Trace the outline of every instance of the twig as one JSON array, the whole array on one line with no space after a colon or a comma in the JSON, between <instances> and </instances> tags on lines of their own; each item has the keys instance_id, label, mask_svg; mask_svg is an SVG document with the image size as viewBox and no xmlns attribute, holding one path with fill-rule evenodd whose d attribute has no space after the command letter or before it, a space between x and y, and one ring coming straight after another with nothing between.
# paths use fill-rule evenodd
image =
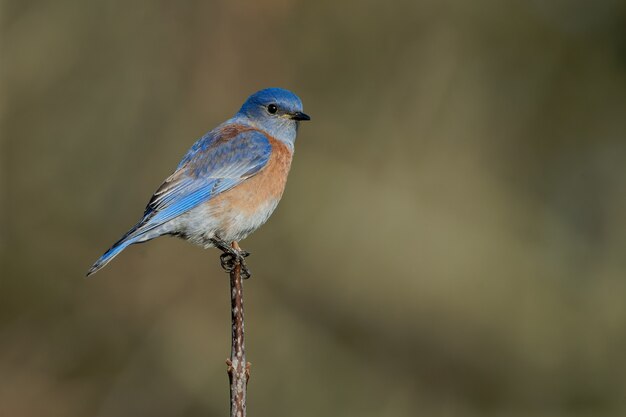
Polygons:
<instances>
[{"instance_id":1,"label":"twig","mask_svg":"<svg viewBox=\"0 0 626 417\"><path fill-rule=\"evenodd\" d=\"M226 360L228 373L230 382L230 389L231 417L246 417L246 396L247 384L249 377L249 368L250 364L246 362L244 336L243 286L241 276L241 264L237 261L235 267L230 271L231 307L232 335L231 358ZM238 251L241 249L236 242L232 242L232 248Z\"/></svg>"}]
</instances>

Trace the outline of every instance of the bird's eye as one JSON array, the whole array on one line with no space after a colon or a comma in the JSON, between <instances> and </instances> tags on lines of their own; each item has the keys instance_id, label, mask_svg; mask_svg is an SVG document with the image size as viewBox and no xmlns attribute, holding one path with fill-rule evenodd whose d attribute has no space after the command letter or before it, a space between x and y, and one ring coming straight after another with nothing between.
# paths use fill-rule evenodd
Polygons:
<instances>
[{"instance_id":1,"label":"bird's eye","mask_svg":"<svg viewBox=\"0 0 626 417\"><path fill-rule=\"evenodd\" d=\"M278 108L276 104L271 104L269 105L268 105L267 109L270 114L276 114L276 113L278 110Z\"/></svg>"}]
</instances>

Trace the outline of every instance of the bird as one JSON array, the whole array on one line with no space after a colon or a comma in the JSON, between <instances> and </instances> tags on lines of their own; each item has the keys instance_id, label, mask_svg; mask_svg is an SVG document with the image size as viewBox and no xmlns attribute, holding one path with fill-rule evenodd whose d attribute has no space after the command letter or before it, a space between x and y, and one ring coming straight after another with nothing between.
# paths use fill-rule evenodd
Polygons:
<instances>
[{"instance_id":1,"label":"bird","mask_svg":"<svg viewBox=\"0 0 626 417\"><path fill-rule=\"evenodd\" d=\"M222 251L221 266L229 272L237 265L241 265L241 278L250 278L250 273L244 260L250 253L243 250L235 243L244 239L265 223L276 208L284 191L294 152L294 146L300 122L311 120L304 111L301 99L291 91L280 88L267 88L250 95L234 116L207 133L195 142L184 156L173 173L160 185L149 201L141 219L100 257L87 272L87 278L100 270L130 245L146 242L161 236L175 236L205 248L215 247Z\"/></svg>"}]
</instances>

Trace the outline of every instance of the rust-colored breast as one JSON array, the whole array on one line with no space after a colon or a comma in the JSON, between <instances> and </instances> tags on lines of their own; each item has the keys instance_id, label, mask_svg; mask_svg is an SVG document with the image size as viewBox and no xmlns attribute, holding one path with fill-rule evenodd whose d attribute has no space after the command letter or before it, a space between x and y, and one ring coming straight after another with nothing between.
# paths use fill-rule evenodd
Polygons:
<instances>
[{"instance_id":1,"label":"rust-colored breast","mask_svg":"<svg viewBox=\"0 0 626 417\"><path fill-rule=\"evenodd\" d=\"M276 139L269 137L272 150L270 158L266 166L257 174L232 189L217 196L213 199L212 203L222 207L234 209L245 215L254 215L258 209L266 205L269 201L280 199L285 188L286 182L292 159L292 153L288 147Z\"/></svg>"}]
</instances>

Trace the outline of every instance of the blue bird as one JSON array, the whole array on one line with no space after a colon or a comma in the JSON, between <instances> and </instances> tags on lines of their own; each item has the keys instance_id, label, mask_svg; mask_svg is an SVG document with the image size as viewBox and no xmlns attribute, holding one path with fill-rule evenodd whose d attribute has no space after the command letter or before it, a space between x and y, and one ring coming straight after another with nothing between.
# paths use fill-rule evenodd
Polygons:
<instances>
[{"instance_id":1,"label":"blue bird","mask_svg":"<svg viewBox=\"0 0 626 417\"><path fill-rule=\"evenodd\" d=\"M152 196L140 221L96 261L86 274L90 276L102 268L129 245L140 243L165 235L177 236L205 248L216 247L222 251L222 266L230 271L238 261L242 266L242 277L250 277L244 259L250 253L233 248L233 243L245 238L266 222L276 207L283 193L291 164L299 122L311 119L303 111L303 105L298 96L288 90L277 88L268 88L251 95L233 117L206 134L195 143L183 158L172 175L168 177Z\"/></svg>"}]
</instances>

